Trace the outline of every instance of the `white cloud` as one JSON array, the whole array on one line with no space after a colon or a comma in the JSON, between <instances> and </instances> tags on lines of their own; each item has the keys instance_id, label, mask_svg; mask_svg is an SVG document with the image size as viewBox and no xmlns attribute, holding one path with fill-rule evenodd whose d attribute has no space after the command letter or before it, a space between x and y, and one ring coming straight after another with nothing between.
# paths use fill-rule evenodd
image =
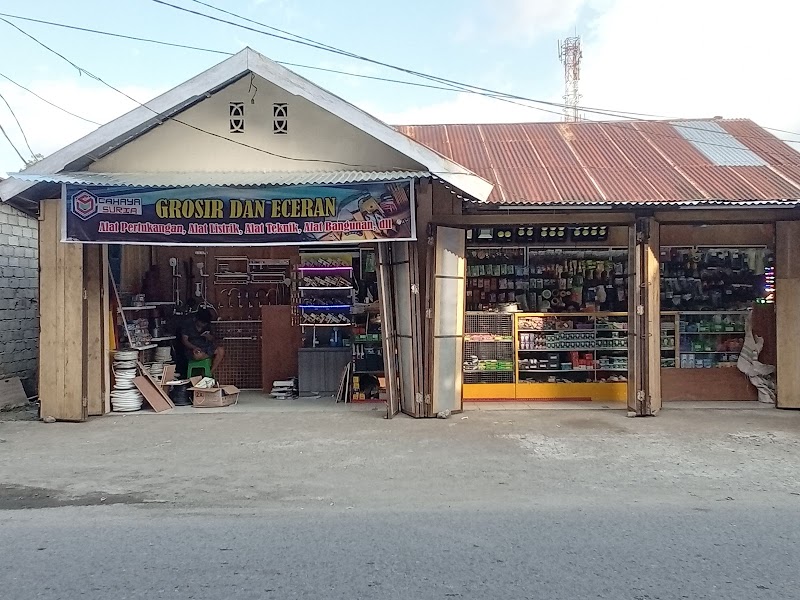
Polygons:
<instances>
[{"instance_id":1,"label":"white cloud","mask_svg":"<svg viewBox=\"0 0 800 600\"><path fill-rule=\"evenodd\" d=\"M451 100L425 105L420 105L400 111L388 111L371 102L360 102L359 107L386 122L395 125L476 123L544 121L558 119L559 115L544 112L474 94L460 93ZM558 108L551 109L558 112Z\"/></svg>"},{"instance_id":2,"label":"white cloud","mask_svg":"<svg viewBox=\"0 0 800 600\"><path fill-rule=\"evenodd\" d=\"M800 111L796 109L800 86L800 79L795 75L793 65L796 54L796 24L800 18L800 4L792 0L762 0L756 4L749 0L673 0L668 3L637 0L612 0L593 22L585 38L581 85L583 105L657 114L672 117L748 117L760 124L793 130L800 128Z\"/></svg>"},{"instance_id":3,"label":"white cloud","mask_svg":"<svg viewBox=\"0 0 800 600\"><path fill-rule=\"evenodd\" d=\"M0 91L12 107L23 127L33 150L45 156L91 132L96 126L63 113L8 82L0 80ZM66 80L46 81L34 81L27 86L41 96L76 114L99 123L105 123L136 107L135 103L107 87L78 81ZM17 155L9 146L5 139L0 138L0 174L17 171L23 167ZM25 144L13 119L4 103L0 103L0 121L24 156L28 154ZM148 101L157 95L160 91L138 87L121 87L122 91L141 102Z\"/></svg>"},{"instance_id":4,"label":"white cloud","mask_svg":"<svg viewBox=\"0 0 800 600\"><path fill-rule=\"evenodd\" d=\"M527 44L553 33L562 34L573 28L583 8L588 4L588 0L486 0L487 6L492 15L496 30L494 34L501 43ZM485 27L479 27L478 31L485 31Z\"/></svg>"}]
</instances>

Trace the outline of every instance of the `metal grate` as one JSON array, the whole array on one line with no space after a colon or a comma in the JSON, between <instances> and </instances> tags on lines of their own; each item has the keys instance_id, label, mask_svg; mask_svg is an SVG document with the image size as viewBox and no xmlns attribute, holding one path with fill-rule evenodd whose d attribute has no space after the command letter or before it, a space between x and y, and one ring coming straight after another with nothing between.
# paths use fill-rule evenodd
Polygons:
<instances>
[{"instance_id":1,"label":"metal grate","mask_svg":"<svg viewBox=\"0 0 800 600\"><path fill-rule=\"evenodd\" d=\"M466 334L473 333L489 333L508 336L513 336L513 314L506 313L466 312L465 331Z\"/></svg>"},{"instance_id":2,"label":"metal grate","mask_svg":"<svg viewBox=\"0 0 800 600\"><path fill-rule=\"evenodd\" d=\"M464 346L464 366L463 379L464 383L514 383L514 369L513 315L504 313L483 313L471 312L466 314ZM485 340L484 336L494 338Z\"/></svg>"},{"instance_id":3,"label":"metal grate","mask_svg":"<svg viewBox=\"0 0 800 600\"><path fill-rule=\"evenodd\" d=\"M223 384L236 386L241 389L262 389L261 321L218 321L213 324L213 335L225 349L226 354L217 377Z\"/></svg>"}]
</instances>

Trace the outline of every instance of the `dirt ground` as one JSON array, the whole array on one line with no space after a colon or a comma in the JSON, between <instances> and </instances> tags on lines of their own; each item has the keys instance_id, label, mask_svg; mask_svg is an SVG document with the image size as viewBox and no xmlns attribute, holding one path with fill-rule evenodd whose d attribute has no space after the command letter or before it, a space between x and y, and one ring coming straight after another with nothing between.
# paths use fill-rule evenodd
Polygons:
<instances>
[{"instance_id":1,"label":"dirt ground","mask_svg":"<svg viewBox=\"0 0 800 600\"><path fill-rule=\"evenodd\" d=\"M298 509L332 505L347 510L388 507L400 503L419 507L468 505L490 498L505 505L568 504L598 497L611 501L669 503L694 498L725 502L733 499L764 503L797 502L800 498L800 413L764 408L746 410L670 409L655 418L629 419L620 411L473 411L443 420L383 419L380 410L287 410L257 413L150 415L109 415L82 424L0 421L0 509L113 503L174 505L194 509L221 506L243 509Z\"/></svg>"}]
</instances>

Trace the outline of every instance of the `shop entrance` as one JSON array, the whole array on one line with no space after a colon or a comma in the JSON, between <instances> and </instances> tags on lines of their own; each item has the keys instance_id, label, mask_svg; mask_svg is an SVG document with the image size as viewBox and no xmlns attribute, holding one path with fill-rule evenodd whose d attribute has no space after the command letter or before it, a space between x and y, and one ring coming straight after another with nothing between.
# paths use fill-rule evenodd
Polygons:
<instances>
[{"instance_id":1,"label":"shop entrance","mask_svg":"<svg viewBox=\"0 0 800 600\"><path fill-rule=\"evenodd\" d=\"M625 403L627 399L629 333L628 320L630 264L628 250L628 227L580 226L501 227L476 229L467 232L467 273L464 360L464 401L492 402L567 401Z\"/></svg>"},{"instance_id":2,"label":"shop entrance","mask_svg":"<svg viewBox=\"0 0 800 600\"><path fill-rule=\"evenodd\" d=\"M325 403L387 404L389 417L401 410L413 414L421 369L415 367L422 351L417 346L418 310L411 301L417 297L412 252L414 246L405 241L356 246L214 247L168 246L113 246L108 261L112 321L110 354L125 359L110 365L110 410L132 408L130 388L119 374L129 369L131 360L140 362L158 383L165 376L180 381L196 375L209 375L192 353L198 332L193 330L199 315L208 314L211 350L223 349L225 355L210 376L222 384L243 390L263 392L265 398ZM179 386L175 386L179 401L183 401ZM208 351L209 362L214 362L213 352Z\"/></svg>"}]
</instances>

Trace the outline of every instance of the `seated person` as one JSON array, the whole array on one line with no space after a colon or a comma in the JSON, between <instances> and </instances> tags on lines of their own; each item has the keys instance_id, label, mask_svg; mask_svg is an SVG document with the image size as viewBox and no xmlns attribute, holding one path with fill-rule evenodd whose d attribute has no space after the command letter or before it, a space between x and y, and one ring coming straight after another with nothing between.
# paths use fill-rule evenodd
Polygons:
<instances>
[{"instance_id":1,"label":"seated person","mask_svg":"<svg viewBox=\"0 0 800 600\"><path fill-rule=\"evenodd\" d=\"M211 366L212 374L215 378L219 367L224 357L224 348L216 343L210 329L210 325L212 318L210 312L206 309L200 309L193 316L192 322L183 327L181 331L181 342L186 351L188 360L201 360L213 358Z\"/></svg>"}]
</instances>

